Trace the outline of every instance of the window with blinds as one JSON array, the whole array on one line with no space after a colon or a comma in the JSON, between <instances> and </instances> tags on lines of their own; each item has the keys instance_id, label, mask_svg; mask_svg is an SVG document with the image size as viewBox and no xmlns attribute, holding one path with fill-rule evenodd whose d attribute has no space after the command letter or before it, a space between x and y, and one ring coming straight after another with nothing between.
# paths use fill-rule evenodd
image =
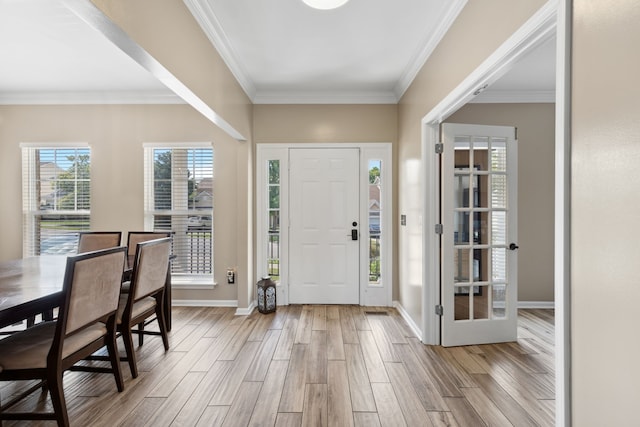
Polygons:
<instances>
[{"instance_id":1,"label":"window with blinds","mask_svg":"<svg viewBox=\"0 0 640 427\"><path fill-rule=\"evenodd\" d=\"M23 257L53 254L68 254L76 252L78 233L89 229L90 215L90 168L91 158L90 149L87 144L49 146L22 144L23 174Z\"/></svg>"},{"instance_id":2,"label":"window with blinds","mask_svg":"<svg viewBox=\"0 0 640 427\"><path fill-rule=\"evenodd\" d=\"M145 144L145 231L171 231L173 236L173 248L172 277L175 284L213 284L213 150L210 144L204 145L167 145Z\"/></svg>"}]
</instances>

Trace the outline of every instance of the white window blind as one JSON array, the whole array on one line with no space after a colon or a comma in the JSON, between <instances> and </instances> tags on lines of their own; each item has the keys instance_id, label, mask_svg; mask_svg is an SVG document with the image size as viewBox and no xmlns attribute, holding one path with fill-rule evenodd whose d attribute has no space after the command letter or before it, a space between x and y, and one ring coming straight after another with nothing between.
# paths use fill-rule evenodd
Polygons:
<instances>
[{"instance_id":1,"label":"white window blind","mask_svg":"<svg viewBox=\"0 0 640 427\"><path fill-rule=\"evenodd\" d=\"M90 168L91 158L90 149L87 144L80 144L37 146L22 143L23 199L23 257L53 254L67 254L76 252L78 232L89 230L90 214Z\"/></svg>"},{"instance_id":2,"label":"white window blind","mask_svg":"<svg viewBox=\"0 0 640 427\"><path fill-rule=\"evenodd\" d=\"M172 276L175 284L204 283L213 283L213 152L211 145L175 145L145 144L145 231L171 231L173 235L173 254L175 258L172 264Z\"/></svg>"}]
</instances>

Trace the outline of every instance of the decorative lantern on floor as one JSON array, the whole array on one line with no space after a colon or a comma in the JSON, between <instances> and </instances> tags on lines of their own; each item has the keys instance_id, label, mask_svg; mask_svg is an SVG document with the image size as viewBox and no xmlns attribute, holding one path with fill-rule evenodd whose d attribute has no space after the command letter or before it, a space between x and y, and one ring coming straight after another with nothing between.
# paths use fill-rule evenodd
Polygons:
<instances>
[{"instance_id":1,"label":"decorative lantern on floor","mask_svg":"<svg viewBox=\"0 0 640 427\"><path fill-rule=\"evenodd\" d=\"M259 312L264 313L270 313L276 311L276 287L275 283L271 280L269 276L264 276L257 284L257 298L258 308Z\"/></svg>"}]
</instances>

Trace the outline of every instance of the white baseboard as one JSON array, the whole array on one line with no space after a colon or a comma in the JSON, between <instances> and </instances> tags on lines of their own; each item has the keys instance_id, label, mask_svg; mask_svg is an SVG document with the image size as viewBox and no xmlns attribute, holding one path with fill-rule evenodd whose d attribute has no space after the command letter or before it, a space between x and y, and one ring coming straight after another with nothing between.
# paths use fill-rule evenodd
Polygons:
<instances>
[{"instance_id":1,"label":"white baseboard","mask_svg":"<svg viewBox=\"0 0 640 427\"><path fill-rule=\"evenodd\" d=\"M421 330L409 315L408 313L400 303L399 301L393 301L393 305L400 314L403 319L405 320L409 327L418 339L422 340L422 332Z\"/></svg>"},{"instance_id":2,"label":"white baseboard","mask_svg":"<svg viewBox=\"0 0 640 427\"><path fill-rule=\"evenodd\" d=\"M255 301L252 301L248 308L237 308L236 311L235 315L240 315L247 316L251 314L255 308L256 306Z\"/></svg>"},{"instance_id":3,"label":"white baseboard","mask_svg":"<svg viewBox=\"0 0 640 427\"><path fill-rule=\"evenodd\" d=\"M237 307L237 300L194 300L190 299L186 300L181 300L173 299L171 306L179 306L202 307Z\"/></svg>"},{"instance_id":4,"label":"white baseboard","mask_svg":"<svg viewBox=\"0 0 640 427\"><path fill-rule=\"evenodd\" d=\"M172 302L172 306L204 307L236 307L236 311L235 315L250 315L253 311L255 307L255 302L252 302L250 306L246 308L237 308L238 304L237 300L178 300L174 299Z\"/></svg>"},{"instance_id":5,"label":"white baseboard","mask_svg":"<svg viewBox=\"0 0 640 427\"><path fill-rule=\"evenodd\" d=\"M554 309L555 305L554 301L518 301L518 309Z\"/></svg>"}]
</instances>

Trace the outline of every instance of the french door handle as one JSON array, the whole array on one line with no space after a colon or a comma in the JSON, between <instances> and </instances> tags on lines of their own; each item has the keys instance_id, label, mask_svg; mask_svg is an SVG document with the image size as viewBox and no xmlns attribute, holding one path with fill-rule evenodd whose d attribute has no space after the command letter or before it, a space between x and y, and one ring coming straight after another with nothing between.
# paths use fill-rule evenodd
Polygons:
<instances>
[{"instance_id":1,"label":"french door handle","mask_svg":"<svg viewBox=\"0 0 640 427\"><path fill-rule=\"evenodd\" d=\"M351 230L351 235L350 233L351 239L352 240L357 241L358 239L358 230L354 228L354 229Z\"/></svg>"},{"instance_id":2,"label":"french door handle","mask_svg":"<svg viewBox=\"0 0 640 427\"><path fill-rule=\"evenodd\" d=\"M512 251L513 251L519 248L519 246L518 245L514 243L510 243L509 247L507 248Z\"/></svg>"}]
</instances>

